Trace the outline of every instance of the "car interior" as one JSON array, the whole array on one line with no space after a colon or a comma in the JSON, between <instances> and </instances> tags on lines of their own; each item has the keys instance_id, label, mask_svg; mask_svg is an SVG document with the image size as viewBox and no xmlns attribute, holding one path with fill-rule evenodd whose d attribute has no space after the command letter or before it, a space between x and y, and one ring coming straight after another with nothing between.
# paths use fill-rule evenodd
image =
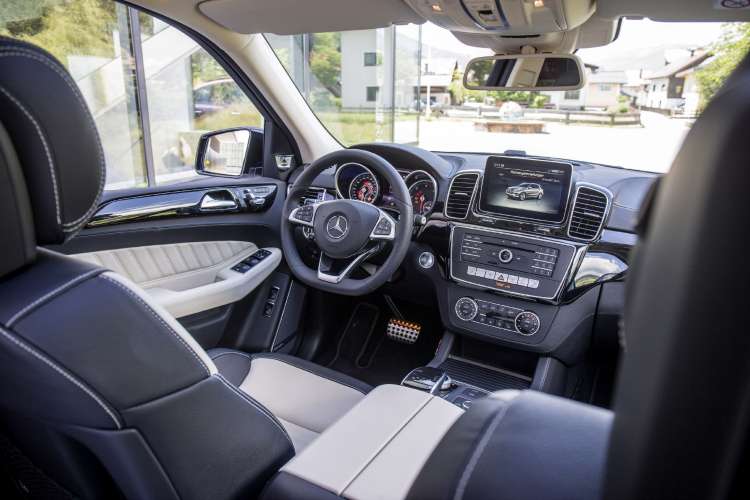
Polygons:
<instances>
[{"instance_id":1,"label":"car interior","mask_svg":"<svg viewBox=\"0 0 750 500\"><path fill-rule=\"evenodd\" d=\"M457 40L496 54L472 62L478 89L582 89L586 79L576 50L613 44L625 18L670 22L750 22L750 2L699 0L323 0L187 0L182 2L94 0L91 5L117 4L124 33L148 18L172 27L214 59L223 72L213 83L199 82L190 119L205 120L225 108L209 96L235 92L258 109L261 122L236 122L195 136L189 179L110 189L111 138L103 129L90 96L106 99L102 80L83 80L88 61L61 62L54 51L0 30L0 482L4 498L313 499L746 499L750 460L750 340L739 315L750 295L750 279L742 257L746 188L750 182L750 57L738 63L690 128L666 174L499 147L494 152L444 152L387 140L343 145L316 115L263 35L344 32L428 22L450 31ZM144 107L145 93L125 86L122 92ZM52 8L64 10L83 0L64 0ZM148 106L173 98L165 91Z\"/></svg>"}]
</instances>

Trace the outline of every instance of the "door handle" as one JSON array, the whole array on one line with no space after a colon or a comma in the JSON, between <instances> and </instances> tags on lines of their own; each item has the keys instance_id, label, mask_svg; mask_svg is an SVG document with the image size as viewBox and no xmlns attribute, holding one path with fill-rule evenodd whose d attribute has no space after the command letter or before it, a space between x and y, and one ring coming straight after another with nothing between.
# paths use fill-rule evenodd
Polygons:
<instances>
[{"instance_id":1,"label":"door handle","mask_svg":"<svg viewBox=\"0 0 750 500\"><path fill-rule=\"evenodd\" d=\"M198 208L202 211L229 211L236 210L239 206L238 202L228 190L224 190L222 191L216 191L205 194L201 200Z\"/></svg>"}]
</instances>

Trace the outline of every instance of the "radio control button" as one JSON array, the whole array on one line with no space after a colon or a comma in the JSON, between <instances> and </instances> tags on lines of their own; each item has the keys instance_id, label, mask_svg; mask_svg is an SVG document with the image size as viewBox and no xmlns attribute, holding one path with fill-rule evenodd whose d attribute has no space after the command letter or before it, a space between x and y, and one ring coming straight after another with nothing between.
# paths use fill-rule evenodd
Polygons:
<instances>
[{"instance_id":1,"label":"radio control button","mask_svg":"<svg viewBox=\"0 0 750 500\"><path fill-rule=\"evenodd\" d=\"M517 284L518 282L518 276L512 275L508 275L507 279L508 283L513 284Z\"/></svg>"},{"instance_id":2,"label":"radio control button","mask_svg":"<svg viewBox=\"0 0 750 500\"><path fill-rule=\"evenodd\" d=\"M528 278L523 277L519 277L518 282L519 285L524 287L528 286Z\"/></svg>"},{"instance_id":3,"label":"radio control button","mask_svg":"<svg viewBox=\"0 0 750 500\"><path fill-rule=\"evenodd\" d=\"M488 270L487 272L486 270L485 276L487 279L494 280L495 278L496 273L493 271Z\"/></svg>"},{"instance_id":4,"label":"radio control button","mask_svg":"<svg viewBox=\"0 0 750 500\"><path fill-rule=\"evenodd\" d=\"M485 275L486 270L481 268L478 268L476 272L476 276L479 277L484 277Z\"/></svg>"},{"instance_id":5,"label":"radio control button","mask_svg":"<svg viewBox=\"0 0 750 500\"><path fill-rule=\"evenodd\" d=\"M497 273L496 277L496 281L502 282L506 282L507 280L507 274L503 273Z\"/></svg>"},{"instance_id":6,"label":"radio control button","mask_svg":"<svg viewBox=\"0 0 750 500\"><path fill-rule=\"evenodd\" d=\"M506 264L512 261L513 259L513 254L511 250L507 249L502 249L498 254L498 258L501 263L505 263Z\"/></svg>"},{"instance_id":7,"label":"radio control button","mask_svg":"<svg viewBox=\"0 0 750 500\"><path fill-rule=\"evenodd\" d=\"M467 273L472 276L474 276L476 273L476 267L472 266L468 266Z\"/></svg>"},{"instance_id":8,"label":"radio control button","mask_svg":"<svg viewBox=\"0 0 750 500\"><path fill-rule=\"evenodd\" d=\"M535 279L529 279L528 282L528 287L534 289L538 288L539 285L539 281Z\"/></svg>"}]
</instances>

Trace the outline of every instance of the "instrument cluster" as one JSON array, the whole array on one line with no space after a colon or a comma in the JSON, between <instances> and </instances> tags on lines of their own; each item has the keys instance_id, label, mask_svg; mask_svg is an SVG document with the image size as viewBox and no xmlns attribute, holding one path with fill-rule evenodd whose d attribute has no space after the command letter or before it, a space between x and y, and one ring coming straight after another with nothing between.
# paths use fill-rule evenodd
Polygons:
<instances>
[{"instance_id":1,"label":"instrument cluster","mask_svg":"<svg viewBox=\"0 0 750 500\"><path fill-rule=\"evenodd\" d=\"M385 180L380 178L365 166L357 163L348 163L341 166L336 170L335 181L337 195L341 198L356 200L386 208L396 208L390 187ZM438 193L438 184L433 176L422 170L407 171L398 170L408 188L414 214L427 215L434 209Z\"/></svg>"}]
</instances>

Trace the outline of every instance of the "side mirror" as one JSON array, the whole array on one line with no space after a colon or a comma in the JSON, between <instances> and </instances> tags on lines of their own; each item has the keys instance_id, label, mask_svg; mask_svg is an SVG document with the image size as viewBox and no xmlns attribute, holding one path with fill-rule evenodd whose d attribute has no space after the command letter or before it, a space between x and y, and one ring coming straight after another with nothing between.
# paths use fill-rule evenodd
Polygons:
<instances>
[{"instance_id":1,"label":"side mirror","mask_svg":"<svg viewBox=\"0 0 750 500\"><path fill-rule=\"evenodd\" d=\"M561 90L577 90L585 86L585 74L583 70L583 64L578 56L567 54L535 54L533 55L501 55L472 59L467 65L464 74L464 86L470 90L523 90L527 91L534 90L556 91Z\"/></svg>"},{"instance_id":2,"label":"side mirror","mask_svg":"<svg viewBox=\"0 0 750 500\"><path fill-rule=\"evenodd\" d=\"M250 168L262 166L263 133L262 129L251 127L239 127L214 131L202 135L198 144L195 169L199 174L216 176L237 177L247 173Z\"/></svg>"}]
</instances>

